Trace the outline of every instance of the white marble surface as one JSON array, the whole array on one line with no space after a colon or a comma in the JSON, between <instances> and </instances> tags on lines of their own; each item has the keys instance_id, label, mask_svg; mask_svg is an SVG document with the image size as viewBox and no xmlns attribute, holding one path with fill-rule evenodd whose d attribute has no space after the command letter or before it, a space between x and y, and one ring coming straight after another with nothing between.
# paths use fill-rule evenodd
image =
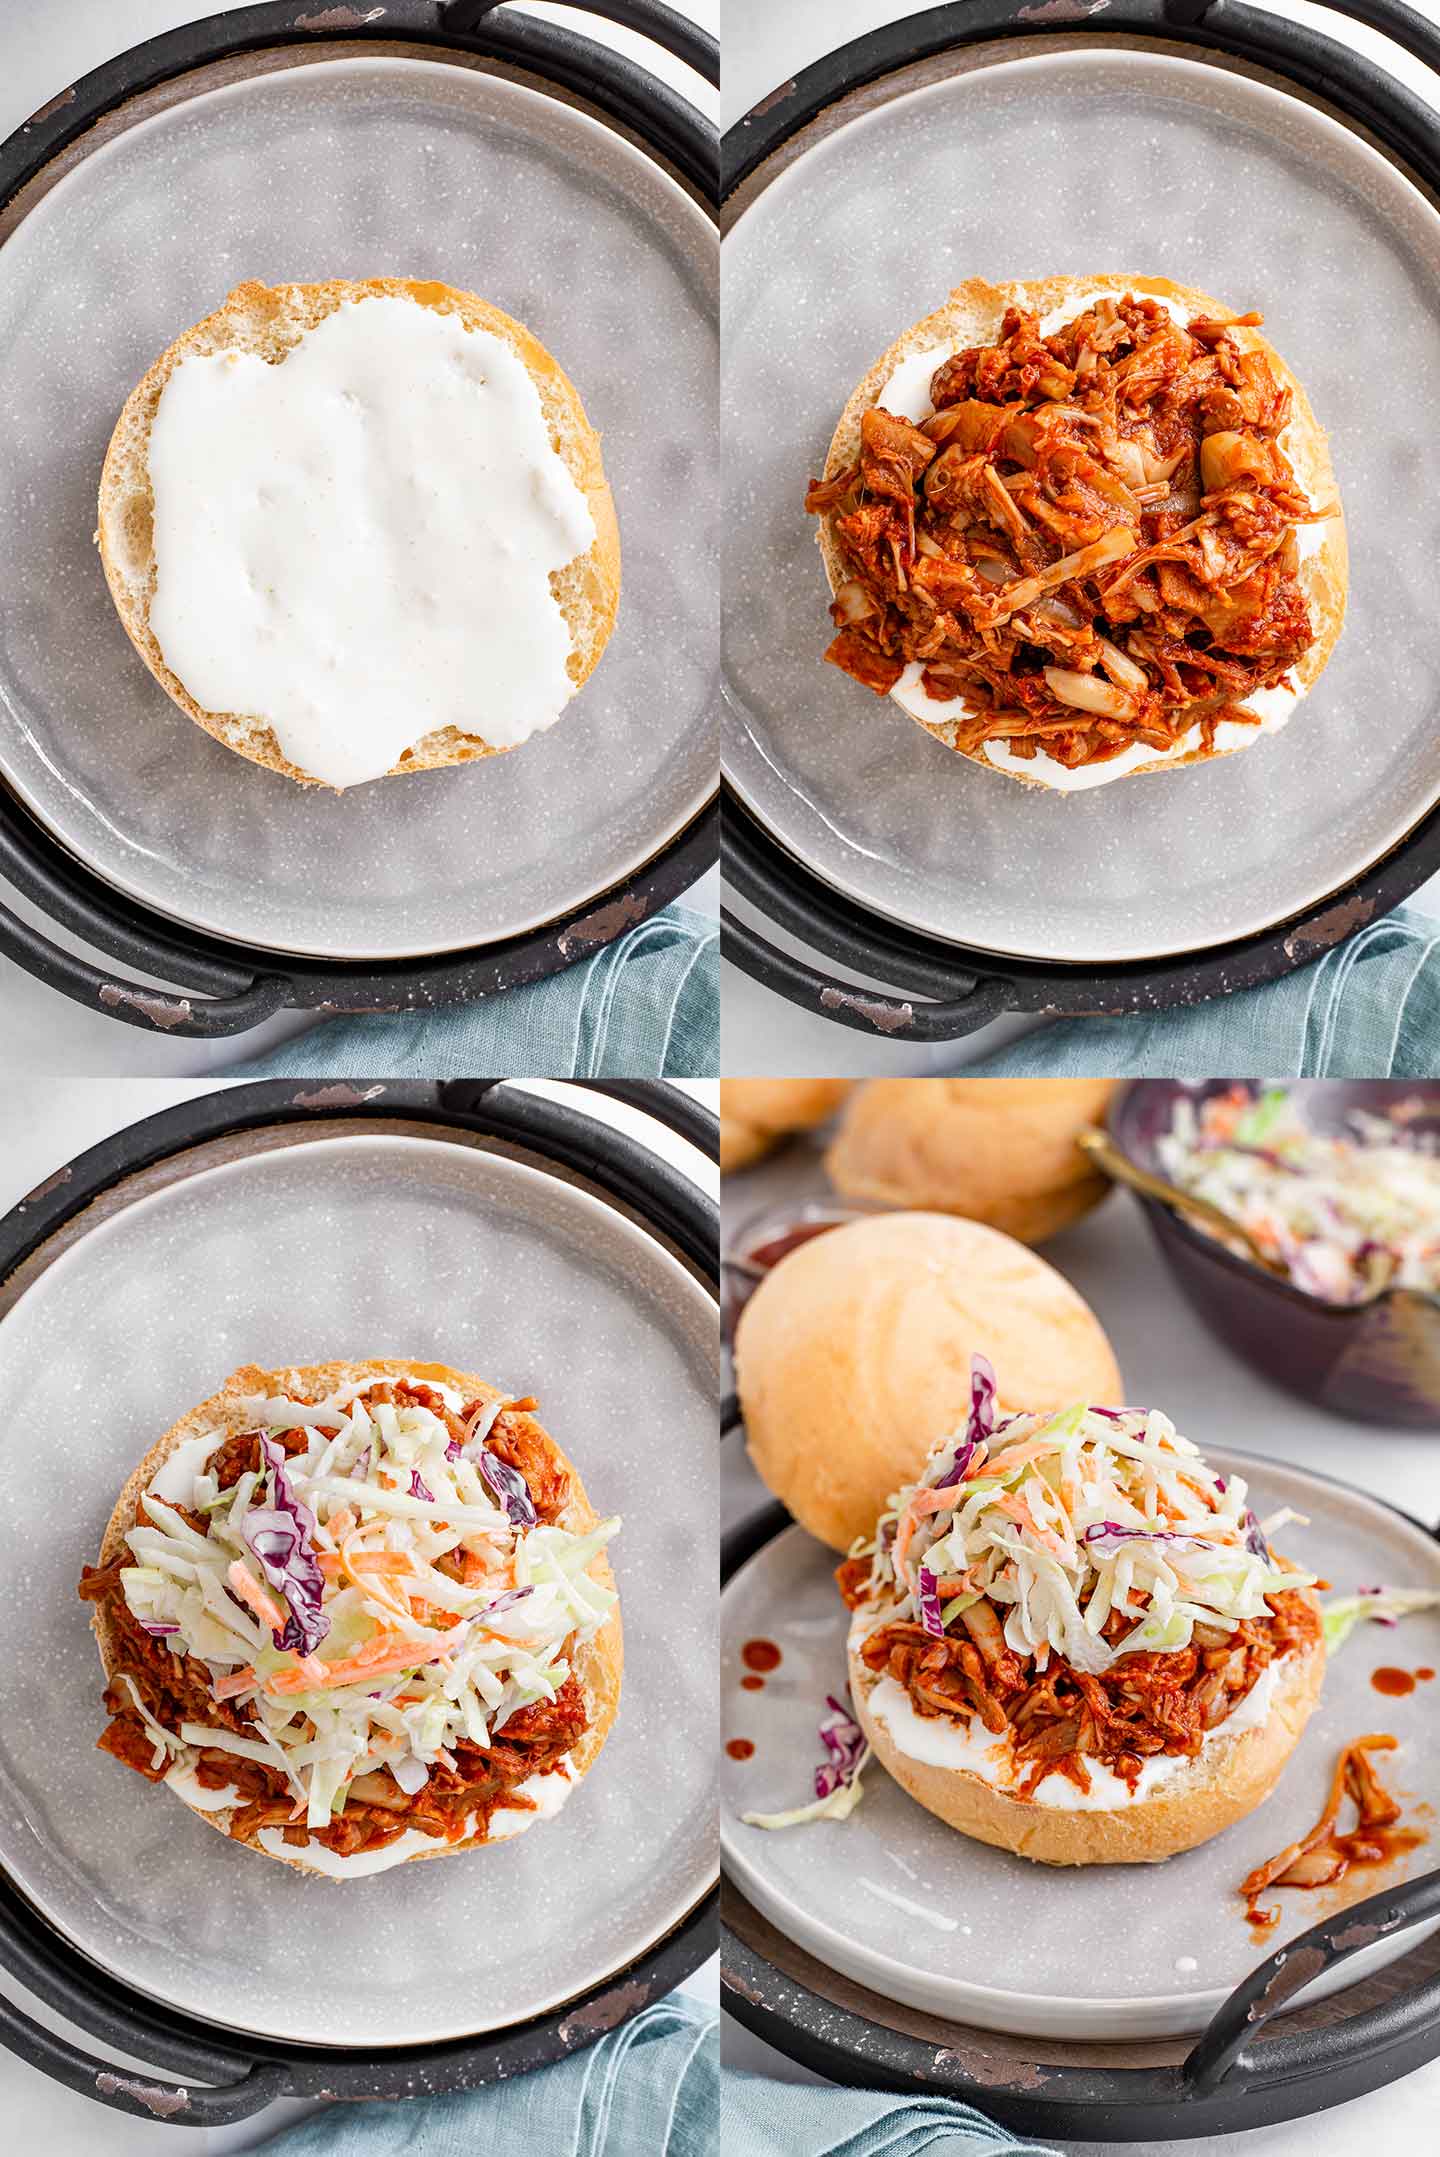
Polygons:
<instances>
[{"instance_id":1,"label":"white marble surface","mask_svg":"<svg viewBox=\"0 0 1440 2157\"><path fill-rule=\"evenodd\" d=\"M238 1039L209 1042L171 1039L115 1021L65 998L0 954L0 1075L44 1071L104 1074L205 1075L258 1054L317 1022L312 1014L286 1012ZM0 0L0 140L69 83L118 53L179 25L225 10L213 0L72 0ZM578 18L572 9L527 1L524 12L566 23L638 61L674 88L712 120L718 119L719 95L686 67L633 32L593 17ZM46 922L37 910L0 878L0 906L7 907L69 950L81 950L95 963L105 958ZM712 917L718 913L719 873L712 869L682 896L681 902ZM715 34L719 30L720 0L684 0L684 12Z\"/></svg>"},{"instance_id":2,"label":"white marble surface","mask_svg":"<svg viewBox=\"0 0 1440 2157\"><path fill-rule=\"evenodd\" d=\"M959 1041L932 1045L890 1041L844 1027L798 1007L755 982L731 962L722 965L723 1025L722 1069L731 1074L830 1073L848 1075L931 1074L958 1070L1042 1023L1028 1018L1006 1018ZM888 0L770 0L725 0L722 127L727 127L804 66L873 29L920 9ZM1375 61L1439 109L1440 77L1377 33L1305 0L1259 0L1267 10L1305 23ZM767 923L727 891L726 904L782 948L830 971L828 963ZM1440 916L1440 880L1437 876L1412 897L1408 904ZM1414 0L1418 13L1440 21L1440 0ZM864 986L887 987L882 981L846 975Z\"/></svg>"},{"instance_id":3,"label":"white marble surface","mask_svg":"<svg viewBox=\"0 0 1440 2157\"><path fill-rule=\"evenodd\" d=\"M25 2156L42 2151L49 2157L197 2157L252 2148L313 2107L284 2101L231 2128L194 2130L129 2118L72 2092L0 2050L0 2118L7 2148ZM205 1081L127 1078L107 1083L75 1078L15 1078L0 1084L0 1213L56 1169L114 1131L211 1088ZM587 1092L583 1104L588 1113L638 1137L713 1196L719 1179L713 1165L682 1140L628 1106ZM124 2057L97 2045L40 2005L17 1981L0 1971L0 1987L36 2019L115 2061ZM712 1958L679 1989L712 2003L718 1999L718 1961ZM719 1101L716 1081L684 1082L684 1090L713 1110ZM531 1090L576 1100L578 1089L537 1082Z\"/></svg>"},{"instance_id":4,"label":"white marble surface","mask_svg":"<svg viewBox=\"0 0 1440 2157\"><path fill-rule=\"evenodd\" d=\"M1440 1439L1346 1422L1289 1397L1219 1346L1163 1272L1140 1208L1119 1192L1079 1224L1045 1245L1043 1255L1068 1276L1094 1308L1115 1348L1129 1398L1162 1407L1196 1443L1221 1442L1290 1460L1362 1486L1428 1521L1440 1520ZM1351 2157L1363 2149L1434 2153L1440 2112L1440 2059L1386 2088L1321 2115L1230 2136L1147 2145L1147 2157ZM729 2064L792 2081L817 2080L725 2016L721 2049ZM721 1502L726 1527L746 1516L769 1497L746 1461L738 1437L726 1439ZM763 1171L727 1180L725 1225L751 1217L767 1204ZM1140 2145L1066 2142L1066 2157L1092 2157ZM935 2157L951 2157L952 2143L933 2144ZM815 1188L825 1187L817 1161Z\"/></svg>"}]
</instances>

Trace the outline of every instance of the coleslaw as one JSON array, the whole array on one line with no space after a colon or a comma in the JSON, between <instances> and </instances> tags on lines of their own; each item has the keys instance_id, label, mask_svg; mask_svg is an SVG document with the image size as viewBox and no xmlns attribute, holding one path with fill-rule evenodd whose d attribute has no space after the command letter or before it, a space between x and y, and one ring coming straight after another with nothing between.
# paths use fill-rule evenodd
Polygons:
<instances>
[{"instance_id":1,"label":"coleslaw","mask_svg":"<svg viewBox=\"0 0 1440 2157\"><path fill-rule=\"evenodd\" d=\"M1262 1527L1249 1507L1244 1479L1215 1475L1167 1417L1155 1410L1074 1405L1058 1413L996 1415L994 1370L976 1356L967 1427L934 1448L918 1482L898 1492L870 1540L851 1554L873 1559L864 1600L883 1603L886 1622L909 1619L940 1640L961 1613L985 1600L997 1607L1006 1648L1044 1669L1054 1654L1078 1671L1097 1676L1127 1656L1188 1648L1197 1625L1225 1634L1271 1614L1266 1597L1314 1585L1316 1576L1279 1566L1266 1536L1292 1514L1276 1514Z\"/></svg>"},{"instance_id":2,"label":"coleslaw","mask_svg":"<svg viewBox=\"0 0 1440 2157\"><path fill-rule=\"evenodd\" d=\"M1358 1113L1349 1136L1327 1136L1307 1128L1293 1095L1275 1087L1254 1098L1242 1086L1198 1102L1181 1098L1170 1130L1156 1146L1161 1166L1172 1184L1217 1206L1249 1231L1266 1254L1284 1264L1296 1286L1329 1302L1358 1303L1393 1285L1433 1294L1440 1291L1440 1153L1433 1138L1404 1132L1394 1121Z\"/></svg>"},{"instance_id":3,"label":"coleslaw","mask_svg":"<svg viewBox=\"0 0 1440 2157\"><path fill-rule=\"evenodd\" d=\"M412 1798L459 1739L484 1749L521 1708L557 1697L576 1644L592 1638L618 1599L586 1570L621 1526L613 1517L583 1536L539 1520L523 1477L485 1444L505 1398L467 1405L446 1385L397 1389L438 1400L443 1414L369 1376L318 1402L255 1395L240 1403L261 1462L224 1489L209 1463L235 1433L217 1431L210 1449L192 1444L161 1467L126 1538L133 1562L120 1570L120 1585L132 1616L176 1657L195 1656L207 1667L213 1699L228 1703L245 1730L190 1722L168 1731L129 1689L156 1750L152 1764L180 1784L209 1748L266 1764L280 1772L294 1797L292 1820L316 1832L340 1816L361 1778L383 1776Z\"/></svg>"}]
</instances>

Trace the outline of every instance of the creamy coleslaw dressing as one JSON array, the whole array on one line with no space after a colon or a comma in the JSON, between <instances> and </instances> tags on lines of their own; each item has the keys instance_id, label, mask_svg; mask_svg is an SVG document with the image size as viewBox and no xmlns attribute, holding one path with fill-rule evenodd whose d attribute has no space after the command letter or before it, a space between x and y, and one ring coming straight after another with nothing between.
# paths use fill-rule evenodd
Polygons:
<instances>
[{"instance_id":1,"label":"creamy coleslaw dressing","mask_svg":"<svg viewBox=\"0 0 1440 2157\"><path fill-rule=\"evenodd\" d=\"M886 1728L900 1753L923 1764L969 1773L997 1788L1008 1789L1016 1783L1009 1740L988 1733L976 1716L962 1723L949 1717L922 1717L915 1709L908 1693L894 1678L882 1675L869 1695L869 1711ZM1093 1787L1086 1793L1064 1775L1050 1774L1038 1785L1030 1801L1044 1808L1072 1811L1107 1811L1145 1800L1189 1763L1187 1755L1158 1754L1145 1757L1134 1790L1099 1759L1086 1760ZM1204 1737L1203 1748L1263 1724L1269 1713L1281 1665L1273 1660L1231 1714Z\"/></svg>"},{"instance_id":2,"label":"creamy coleslaw dressing","mask_svg":"<svg viewBox=\"0 0 1440 2157\"><path fill-rule=\"evenodd\" d=\"M342 303L275 365L242 350L184 358L169 377L149 439L157 581L148 619L167 665L204 709L268 721L287 760L337 789L381 776L424 734L451 725L507 749L554 723L574 689L567 670L572 638L548 578L594 544L595 528L585 495L551 446L538 391L521 361L499 338L405 299L375 297Z\"/></svg>"},{"instance_id":3,"label":"creamy coleslaw dressing","mask_svg":"<svg viewBox=\"0 0 1440 2157\"><path fill-rule=\"evenodd\" d=\"M985 760L995 767L1063 792L1089 791L1141 769L1158 769L1177 762L1200 747L1203 735L1197 723L1164 755L1139 742L1112 758L1070 769L1040 750L1029 759L1018 756L1001 740L983 744ZM937 367L968 346L954 342L928 347L902 360L891 374L877 401L884 409L917 425L934 414L929 385ZM1279 732L1301 700L1301 692L1278 686L1252 692L1240 707L1258 714L1259 729L1225 720L1215 729L1214 746L1220 753L1253 744L1258 734ZM889 694L909 715L925 724L943 725L973 716L974 708L966 698L935 699L923 688L923 664L911 661ZM1075 295L1040 320L1040 335L1050 336L1112 292L1094 288ZM1297 548L1302 560L1319 551L1324 542L1323 526L1313 524L1296 527ZM1155 301L1184 327L1194 312L1166 295L1140 294ZM1279 439L1284 449L1288 426Z\"/></svg>"}]
</instances>

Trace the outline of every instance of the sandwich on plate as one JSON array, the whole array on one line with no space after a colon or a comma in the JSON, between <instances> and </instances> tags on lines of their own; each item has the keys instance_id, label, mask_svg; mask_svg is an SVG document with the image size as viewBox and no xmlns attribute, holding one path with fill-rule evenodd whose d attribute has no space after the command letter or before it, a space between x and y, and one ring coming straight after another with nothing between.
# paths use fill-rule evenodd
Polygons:
<instances>
[{"instance_id":1,"label":"sandwich on plate","mask_svg":"<svg viewBox=\"0 0 1440 2157\"><path fill-rule=\"evenodd\" d=\"M1094 275L959 286L944 306L900 335L851 395L805 506L816 515L837 633L824 656L878 694L887 694L941 742L993 772L1065 792L1233 754L1284 725L1327 663L1343 623L1348 574L1344 528L1325 438L1300 382L1248 315L1165 278Z\"/></svg>"},{"instance_id":2,"label":"sandwich on plate","mask_svg":"<svg viewBox=\"0 0 1440 2157\"><path fill-rule=\"evenodd\" d=\"M614 625L620 590L619 536L598 438L566 373L527 327L476 295L436 282L375 278L275 286L249 282L171 344L142 377L121 411L103 464L97 538L111 594L125 629L157 681L191 718L223 744L295 781L340 789L378 777L458 764L514 748L553 723L596 666Z\"/></svg>"},{"instance_id":3,"label":"sandwich on plate","mask_svg":"<svg viewBox=\"0 0 1440 2157\"><path fill-rule=\"evenodd\" d=\"M1249 1813L1275 1785L1319 1697L1326 1658L1314 1577L1277 1556L1249 1507L1243 1479L1215 1474L1164 1414L1149 1409L1088 1407L1000 1417L990 1365L976 1358L972 1407L965 1428L934 1448L918 1480L900 1491L869 1544L839 1568L840 1587L853 1612L847 1651L856 1718L876 1758L914 1799L965 1834L1050 1865L1156 1861L1200 1844Z\"/></svg>"},{"instance_id":4,"label":"sandwich on plate","mask_svg":"<svg viewBox=\"0 0 1440 2157\"><path fill-rule=\"evenodd\" d=\"M524 1400L442 1365L387 1359L270 1371L245 1366L155 1443L127 1483L79 1592L92 1606L111 1720L98 1744L148 1780L167 1788L229 1839L304 1870L344 1879L508 1839L557 1814L597 1759L618 1708L622 1663L621 1624L605 1547L620 1522L597 1520L577 1473Z\"/></svg>"}]
</instances>

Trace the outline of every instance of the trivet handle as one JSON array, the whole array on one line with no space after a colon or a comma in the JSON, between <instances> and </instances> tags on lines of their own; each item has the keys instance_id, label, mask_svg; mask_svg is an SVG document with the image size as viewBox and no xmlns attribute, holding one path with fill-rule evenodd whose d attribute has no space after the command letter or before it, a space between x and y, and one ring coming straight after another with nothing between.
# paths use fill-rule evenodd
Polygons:
<instances>
[{"instance_id":1,"label":"trivet handle","mask_svg":"<svg viewBox=\"0 0 1440 2157\"><path fill-rule=\"evenodd\" d=\"M1440 73L1440 28L1402 0L1319 0L1319 5L1379 31ZM1206 0L1206 4L1187 10L1191 19L1203 22L1225 0Z\"/></svg>"},{"instance_id":2,"label":"trivet handle","mask_svg":"<svg viewBox=\"0 0 1440 2157\"><path fill-rule=\"evenodd\" d=\"M56 944L8 908L0 904L0 950L44 983L79 1003L143 1029L175 1037L219 1038L245 1032L285 1007L290 985L282 978L233 973L237 987L232 994L196 996L130 980Z\"/></svg>"},{"instance_id":3,"label":"trivet handle","mask_svg":"<svg viewBox=\"0 0 1440 2157\"><path fill-rule=\"evenodd\" d=\"M1440 1974L1417 1988L1337 2024L1297 2032L1250 2049L1270 2017L1289 2008L1301 1988L1376 1942L1429 1919L1440 1919L1440 1869L1396 1889L1383 1891L1328 1917L1268 1956L1224 2001L1183 2064L1182 2088L1195 2096L1211 2095L1233 2073L1251 2090L1296 2079L1321 2060L1331 2070L1349 2059L1359 2061L1433 2026L1440 2009Z\"/></svg>"},{"instance_id":4,"label":"trivet handle","mask_svg":"<svg viewBox=\"0 0 1440 2157\"><path fill-rule=\"evenodd\" d=\"M194 2085L151 2079L144 2071L120 2066L91 2054L30 2017L14 2002L0 1993L0 2046L56 2081L111 2108L154 2123L191 2127L221 2126L250 2117L289 2090L288 2070L276 2062L253 2062L231 2083Z\"/></svg>"},{"instance_id":5,"label":"trivet handle","mask_svg":"<svg viewBox=\"0 0 1440 2157\"><path fill-rule=\"evenodd\" d=\"M915 1002L827 976L770 943L729 911L722 911L723 953L753 979L802 1007L859 1031L901 1041L928 1043L953 1041L970 1034L1005 1014L1010 1007L1004 982L973 974L969 988L955 999Z\"/></svg>"},{"instance_id":6,"label":"trivet handle","mask_svg":"<svg viewBox=\"0 0 1440 2157\"><path fill-rule=\"evenodd\" d=\"M713 86L718 87L720 78L719 46L716 39L678 11L659 0L569 0L579 10L602 17L644 35L686 63ZM451 0L443 12L447 30L472 33L484 18L495 13L503 0Z\"/></svg>"}]
</instances>

